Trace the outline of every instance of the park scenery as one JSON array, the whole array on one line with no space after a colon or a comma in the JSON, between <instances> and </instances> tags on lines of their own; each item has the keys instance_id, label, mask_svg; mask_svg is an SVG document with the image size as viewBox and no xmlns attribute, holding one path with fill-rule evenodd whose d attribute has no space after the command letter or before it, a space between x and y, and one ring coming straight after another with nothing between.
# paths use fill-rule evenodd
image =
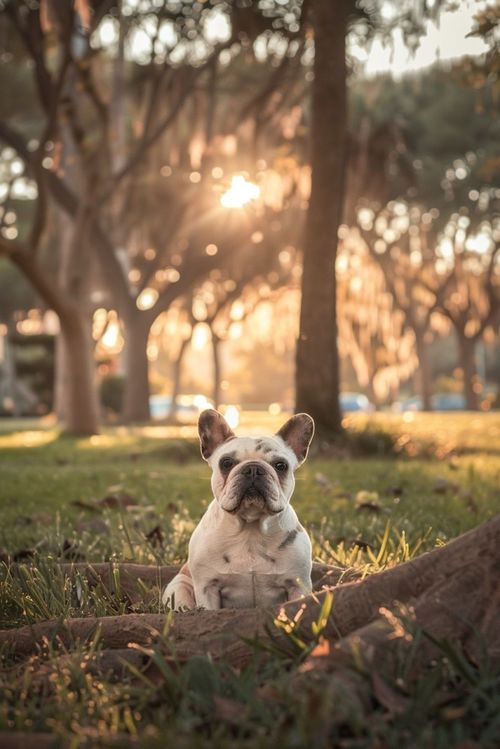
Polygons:
<instances>
[{"instance_id":1,"label":"park scenery","mask_svg":"<svg viewBox=\"0 0 500 749\"><path fill-rule=\"evenodd\" d=\"M496 0L0 0L0 748L5 749L234 749L499 749L500 734L500 12Z\"/></svg>"}]
</instances>

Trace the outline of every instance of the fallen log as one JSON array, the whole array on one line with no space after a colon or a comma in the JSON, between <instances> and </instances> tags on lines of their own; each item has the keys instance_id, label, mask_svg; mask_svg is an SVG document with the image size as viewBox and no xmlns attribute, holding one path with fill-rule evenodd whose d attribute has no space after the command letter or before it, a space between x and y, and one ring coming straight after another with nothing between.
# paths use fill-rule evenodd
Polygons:
<instances>
[{"instance_id":1,"label":"fallen log","mask_svg":"<svg viewBox=\"0 0 500 749\"><path fill-rule=\"evenodd\" d=\"M270 638L266 626L281 612L291 620L300 616L298 630L305 641L313 638L311 625L319 618L326 590L289 603L271 612L257 609L206 611L193 611L175 615L137 614L98 618L94 617L44 622L14 630L0 631L0 645L20 655L27 655L36 651L45 640L58 640L68 648L76 642L85 642L94 636L99 627L102 648L113 649L127 648L131 642L146 646L159 639L168 619L169 625L166 642L181 660L193 655L210 653L213 658L223 658L236 666L242 666L254 656L254 648L246 641L257 637L264 641ZM428 552L413 560L360 581L338 585L334 590L332 612L324 626L324 636L333 642L377 620L381 606L391 610L397 602L415 605L425 592L435 590L439 600L445 590L454 590L443 603L458 619L463 604L460 583L470 569L482 601L491 599L494 608L486 610L482 604L467 610L471 620L468 626L474 625L487 637L491 637L495 626L495 615L498 611L498 569L500 565L500 515L444 546ZM434 617L429 601L436 599L422 597L421 619ZM276 628L274 637L286 642L286 632Z\"/></svg>"}]
</instances>

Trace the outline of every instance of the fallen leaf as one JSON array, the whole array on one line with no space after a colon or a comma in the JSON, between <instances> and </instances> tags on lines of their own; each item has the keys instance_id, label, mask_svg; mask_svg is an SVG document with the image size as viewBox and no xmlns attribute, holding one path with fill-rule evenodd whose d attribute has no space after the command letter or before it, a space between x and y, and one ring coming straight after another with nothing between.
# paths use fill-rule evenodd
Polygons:
<instances>
[{"instance_id":1,"label":"fallen leaf","mask_svg":"<svg viewBox=\"0 0 500 749\"><path fill-rule=\"evenodd\" d=\"M146 538L153 548L162 548L164 541L164 537L161 529L159 525L156 525L147 535L146 533Z\"/></svg>"},{"instance_id":2,"label":"fallen leaf","mask_svg":"<svg viewBox=\"0 0 500 749\"><path fill-rule=\"evenodd\" d=\"M81 500L73 500L70 504L75 507L86 510L91 512L100 514L102 512L100 508L94 503L88 502Z\"/></svg>"},{"instance_id":3,"label":"fallen leaf","mask_svg":"<svg viewBox=\"0 0 500 749\"><path fill-rule=\"evenodd\" d=\"M352 546L356 546L362 550L365 551L368 549L374 549L373 545L367 542L360 539L350 539L347 543Z\"/></svg>"},{"instance_id":4,"label":"fallen leaf","mask_svg":"<svg viewBox=\"0 0 500 749\"><path fill-rule=\"evenodd\" d=\"M77 545L67 539L65 539L59 554L62 557L74 561L84 561L85 557L78 549Z\"/></svg>"},{"instance_id":5,"label":"fallen leaf","mask_svg":"<svg viewBox=\"0 0 500 749\"><path fill-rule=\"evenodd\" d=\"M32 558L35 554L35 550L31 548L25 548L16 552L12 555L12 559L15 563L23 560Z\"/></svg>"},{"instance_id":6,"label":"fallen leaf","mask_svg":"<svg viewBox=\"0 0 500 749\"><path fill-rule=\"evenodd\" d=\"M117 491L119 492L107 494L104 498L100 500L98 504L103 507L114 508L112 509L124 508L138 504L137 500L136 500L127 493L122 491Z\"/></svg>"},{"instance_id":7,"label":"fallen leaf","mask_svg":"<svg viewBox=\"0 0 500 749\"><path fill-rule=\"evenodd\" d=\"M168 511L174 513L174 514L179 512L179 508L178 505L172 502L169 502L166 507Z\"/></svg>"},{"instance_id":8,"label":"fallen leaf","mask_svg":"<svg viewBox=\"0 0 500 749\"><path fill-rule=\"evenodd\" d=\"M108 534L110 530L108 525L105 522L105 521L99 518L95 518L88 521L83 521L79 523L75 526L77 531L80 533L83 532L88 532L98 534Z\"/></svg>"},{"instance_id":9,"label":"fallen leaf","mask_svg":"<svg viewBox=\"0 0 500 749\"><path fill-rule=\"evenodd\" d=\"M449 492L456 493L459 489L458 484L454 483L443 477L437 477L434 482L433 491L439 494L445 494Z\"/></svg>"},{"instance_id":10,"label":"fallen leaf","mask_svg":"<svg viewBox=\"0 0 500 749\"><path fill-rule=\"evenodd\" d=\"M403 487L399 486L392 486L387 488L385 493L389 496L396 497L401 497L404 492L404 491Z\"/></svg>"},{"instance_id":11,"label":"fallen leaf","mask_svg":"<svg viewBox=\"0 0 500 749\"><path fill-rule=\"evenodd\" d=\"M330 655L331 652L330 643L327 639L323 637L320 640L318 644L314 647L309 656L310 658L319 657L324 657Z\"/></svg>"},{"instance_id":12,"label":"fallen leaf","mask_svg":"<svg viewBox=\"0 0 500 749\"><path fill-rule=\"evenodd\" d=\"M377 513L381 512L381 506L372 502L363 502L357 505L357 510L369 511L372 512Z\"/></svg>"}]
</instances>

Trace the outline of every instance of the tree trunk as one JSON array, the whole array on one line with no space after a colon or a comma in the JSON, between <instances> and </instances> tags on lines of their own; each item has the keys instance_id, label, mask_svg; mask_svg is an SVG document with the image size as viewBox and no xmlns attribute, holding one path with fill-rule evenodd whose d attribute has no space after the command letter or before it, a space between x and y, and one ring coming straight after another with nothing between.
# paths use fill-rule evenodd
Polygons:
<instances>
[{"instance_id":1,"label":"tree trunk","mask_svg":"<svg viewBox=\"0 0 500 749\"><path fill-rule=\"evenodd\" d=\"M457 331L458 347L459 349L460 363L463 373L463 389L467 410L478 410L478 396L474 389L474 386L477 380L477 371L475 357L476 340L469 338L462 332Z\"/></svg>"},{"instance_id":2,"label":"tree trunk","mask_svg":"<svg viewBox=\"0 0 500 749\"><path fill-rule=\"evenodd\" d=\"M135 316L124 320L125 332L125 350L124 354L125 370L125 383L122 415L124 422L148 421L150 417L149 402L149 364L147 354L147 347L150 327L149 322L144 320L140 312Z\"/></svg>"},{"instance_id":3,"label":"tree trunk","mask_svg":"<svg viewBox=\"0 0 500 749\"><path fill-rule=\"evenodd\" d=\"M313 0L312 4L315 44L314 79L312 98L311 150L312 184L305 234L299 340L297 345L296 406L297 411L307 411L315 420L318 432L328 439L341 431L341 416L339 404L339 360L337 344L336 289L335 266L339 227L343 208L346 123L346 79L345 40L347 25L348 0Z\"/></svg>"},{"instance_id":4,"label":"tree trunk","mask_svg":"<svg viewBox=\"0 0 500 749\"><path fill-rule=\"evenodd\" d=\"M212 330L212 346L213 368L213 394L212 398L214 403L214 407L216 410L219 406L221 401L221 365L220 346L221 340Z\"/></svg>"},{"instance_id":5,"label":"tree trunk","mask_svg":"<svg viewBox=\"0 0 500 749\"><path fill-rule=\"evenodd\" d=\"M171 403L168 416L168 420L175 423L177 412L177 402L180 392L183 359L188 347L190 340L188 339L183 339L176 359L174 363L173 378L173 383L171 397Z\"/></svg>"},{"instance_id":6,"label":"tree trunk","mask_svg":"<svg viewBox=\"0 0 500 749\"><path fill-rule=\"evenodd\" d=\"M60 377L60 395L60 407L64 417L65 432L72 434L96 434L99 430L99 412L95 382L93 347L90 335L90 328L85 316L80 310L75 309L59 315L61 328L60 335L62 340L60 344L64 351L64 367Z\"/></svg>"},{"instance_id":7,"label":"tree trunk","mask_svg":"<svg viewBox=\"0 0 500 749\"><path fill-rule=\"evenodd\" d=\"M432 404L431 400L432 394L432 369L427 345L424 340L424 335L419 332L415 331L416 346L419 363L419 369L417 373L418 390L422 400L422 411L432 411Z\"/></svg>"}]
</instances>

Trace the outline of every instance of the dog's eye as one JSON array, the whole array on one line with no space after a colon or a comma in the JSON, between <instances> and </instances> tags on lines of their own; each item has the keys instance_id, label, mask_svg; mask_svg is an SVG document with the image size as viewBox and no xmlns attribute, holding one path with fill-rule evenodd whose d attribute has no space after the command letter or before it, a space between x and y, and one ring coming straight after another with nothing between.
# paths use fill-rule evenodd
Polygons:
<instances>
[{"instance_id":1,"label":"dog's eye","mask_svg":"<svg viewBox=\"0 0 500 749\"><path fill-rule=\"evenodd\" d=\"M231 458L227 457L220 459L219 465L220 469L224 471L228 471L235 465L235 461Z\"/></svg>"},{"instance_id":2,"label":"dog's eye","mask_svg":"<svg viewBox=\"0 0 500 749\"><path fill-rule=\"evenodd\" d=\"M273 464L273 465L276 471L282 473L286 472L288 468L288 464L284 461L278 461Z\"/></svg>"}]
</instances>

